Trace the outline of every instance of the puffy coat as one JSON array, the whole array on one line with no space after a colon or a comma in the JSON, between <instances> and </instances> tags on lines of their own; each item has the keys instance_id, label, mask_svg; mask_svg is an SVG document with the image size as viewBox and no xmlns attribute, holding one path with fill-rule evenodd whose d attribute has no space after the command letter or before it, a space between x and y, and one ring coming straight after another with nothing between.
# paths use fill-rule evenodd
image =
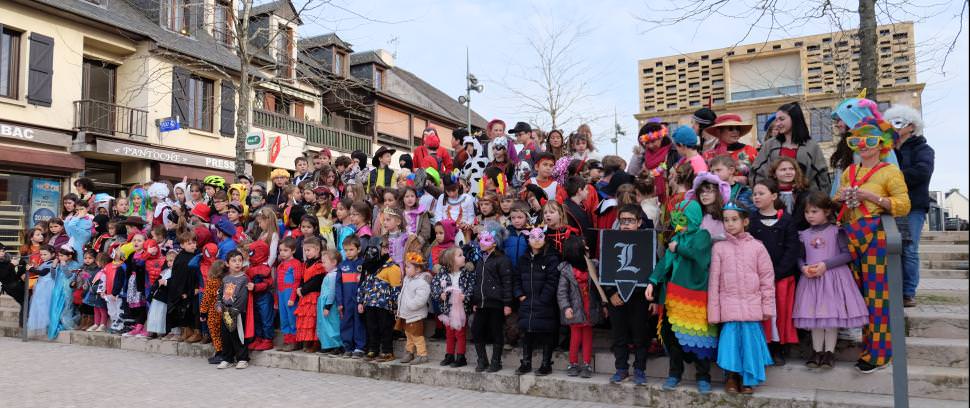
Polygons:
<instances>
[{"instance_id":1,"label":"puffy coat","mask_svg":"<svg viewBox=\"0 0 970 408\"><path fill-rule=\"evenodd\" d=\"M493 308L508 306L512 306L513 298L513 271L510 262L507 257L498 250L494 250L491 254L483 254L483 259L475 264L474 283L472 297L472 305L482 308L486 307Z\"/></svg>"},{"instance_id":2,"label":"puffy coat","mask_svg":"<svg viewBox=\"0 0 970 408\"><path fill-rule=\"evenodd\" d=\"M567 262L563 262L558 265L559 275L559 281L558 285L557 296L562 324L566 325L587 323L594 325L598 323L603 319L602 308L600 296L591 276L589 283L589 294L590 298L589 309L589 316L587 316L582 301L582 297L578 283L574 275L572 266ZM573 308L573 318L568 320L565 316L564 311L568 308Z\"/></svg>"},{"instance_id":3,"label":"puffy coat","mask_svg":"<svg viewBox=\"0 0 970 408\"><path fill-rule=\"evenodd\" d=\"M521 301L518 310L518 324L521 329L530 332L555 332L559 326L557 296L557 288L559 281L559 271L560 257L556 251L548 247L536 256L530 252L526 254L519 259L514 285L515 299L525 296L525 300Z\"/></svg>"},{"instance_id":4,"label":"puffy coat","mask_svg":"<svg viewBox=\"0 0 970 408\"><path fill-rule=\"evenodd\" d=\"M502 242L502 248L512 265L512 267L517 269L519 261L529 252L528 240L526 235L527 229L519 230L515 229L512 225L507 226L507 236Z\"/></svg>"},{"instance_id":5,"label":"puffy coat","mask_svg":"<svg viewBox=\"0 0 970 408\"><path fill-rule=\"evenodd\" d=\"M398 317L405 320L408 324L414 322L427 318L428 312L428 302L430 294L430 288L431 274L427 272L422 272L415 276L404 278L398 300Z\"/></svg>"},{"instance_id":6,"label":"puffy coat","mask_svg":"<svg viewBox=\"0 0 970 408\"><path fill-rule=\"evenodd\" d=\"M775 300L774 275L770 256L762 243L746 232L736 237L728 234L727 238L714 244L712 251L708 289L708 319L709 323L756 321L762 321L765 316L775 316Z\"/></svg>"},{"instance_id":7,"label":"puffy coat","mask_svg":"<svg viewBox=\"0 0 970 408\"><path fill-rule=\"evenodd\" d=\"M898 162L905 179L911 204L912 210L929 210L929 183L934 170L935 152L927 143L924 136L913 136L908 139L896 150Z\"/></svg>"}]
</instances>

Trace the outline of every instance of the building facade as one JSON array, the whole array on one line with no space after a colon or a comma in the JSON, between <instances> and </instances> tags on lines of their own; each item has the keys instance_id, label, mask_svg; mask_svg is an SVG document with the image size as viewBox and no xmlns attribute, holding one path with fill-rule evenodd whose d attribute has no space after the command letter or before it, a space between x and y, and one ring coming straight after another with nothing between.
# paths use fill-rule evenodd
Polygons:
<instances>
[{"instance_id":1,"label":"building facade","mask_svg":"<svg viewBox=\"0 0 970 408\"><path fill-rule=\"evenodd\" d=\"M764 124L780 105L794 101L801 103L813 137L826 149L832 149L833 133L831 111L844 98L856 96L860 88L858 65L859 45L857 31L836 32L642 60L638 61L639 113L634 116L642 124L655 117L673 125L690 123L691 113L707 105L718 113L730 112L739 114L757 128L743 142L758 146L765 136ZM878 42L879 80L878 101L883 109L896 102L921 109L921 94L925 84L917 83L915 60L915 34L912 22L878 26Z\"/></svg>"}]
</instances>

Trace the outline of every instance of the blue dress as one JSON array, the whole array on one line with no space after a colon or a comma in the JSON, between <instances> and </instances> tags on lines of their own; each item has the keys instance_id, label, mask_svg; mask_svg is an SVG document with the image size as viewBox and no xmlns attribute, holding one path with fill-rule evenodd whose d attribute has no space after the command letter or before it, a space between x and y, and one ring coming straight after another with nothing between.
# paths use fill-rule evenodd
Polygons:
<instances>
[{"instance_id":1,"label":"blue dress","mask_svg":"<svg viewBox=\"0 0 970 408\"><path fill-rule=\"evenodd\" d=\"M320 292L317 303L317 326L316 324L317 335L323 349L329 349L341 347L343 344L340 334L340 319L336 303L335 289L337 275L336 270L326 274L322 282ZM324 309L330 310L329 316L324 316Z\"/></svg>"},{"instance_id":2,"label":"blue dress","mask_svg":"<svg viewBox=\"0 0 970 408\"><path fill-rule=\"evenodd\" d=\"M53 286L51 291L50 300L49 318L47 332L47 336L49 340L53 340L57 338L60 331L73 329L75 325L75 309L72 303L72 295L73 289L69 286L74 277L75 271L80 268L81 264L73 260L63 264L59 264L50 275L53 275Z\"/></svg>"},{"instance_id":3,"label":"blue dress","mask_svg":"<svg viewBox=\"0 0 970 408\"><path fill-rule=\"evenodd\" d=\"M718 366L725 370L740 374L742 379L742 385L752 387L762 384L766 381L765 367L773 364L763 331L761 322L725 322L720 329L717 360Z\"/></svg>"},{"instance_id":4,"label":"blue dress","mask_svg":"<svg viewBox=\"0 0 970 408\"><path fill-rule=\"evenodd\" d=\"M92 231L93 223L91 218L83 217L70 217L65 223L65 231L70 238L69 243L74 250L79 260L83 255L84 247L90 240L92 236Z\"/></svg>"},{"instance_id":5,"label":"blue dress","mask_svg":"<svg viewBox=\"0 0 970 408\"><path fill-rule=\"evenodd\" d=\"M45 274L37 279L30 299L29 314L26 327L29 335L37 335L46 333L49 321L51 299L51 295L54 284L53 270L52 261L47 261L39 266L37 270Z\"/></svg>"}]
</instances>

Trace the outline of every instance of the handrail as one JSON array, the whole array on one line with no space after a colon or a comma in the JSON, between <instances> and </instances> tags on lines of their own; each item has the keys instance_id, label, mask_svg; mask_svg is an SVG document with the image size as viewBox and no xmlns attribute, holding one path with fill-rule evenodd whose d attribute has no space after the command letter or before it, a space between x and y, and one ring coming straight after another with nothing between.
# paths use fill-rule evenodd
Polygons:
<instances>
[{"instance_id":1,"label":"handrail","mask_svg":"<svg viewBox=\"0 0 970 408\"><path fill-rule=\"evenodd\" d=\"M79 131L94 132L113 136L117 133L129 136L147 137L148 121L148 111L91 99L74 100L74 128Z\"/></svg>"},{"instance_id":2,"label":"handrail","mask_svg":"<svg viewBox=\"0 0 970 408\"><path fill-rule=\"evenodd\" d=\"M363 151L366 155L371 155L372 137L301 120L285 115L260 109L253 109L253 125L261 128L278 131L296 136L304 137L307 143L311 145L329 148L338 151L348 153L358 150Z\"/></svg>"},{"instance_id":3,"label":"handrail","mask_svg":"<svg viewBox=\"0 0 970 408\"><path fill-rule=\"evenodd\" d=\"M886 272L888 280L889 296L890 334L893 355L892 360L892 379L894 403L894 407L905 408L909 406L907 353L906 346L906 333L903 300L903 283L901 258L902 248L902 238L894 218L889 215L881 215L881 223L886 235Z\"/></svg>"}]
</instances>

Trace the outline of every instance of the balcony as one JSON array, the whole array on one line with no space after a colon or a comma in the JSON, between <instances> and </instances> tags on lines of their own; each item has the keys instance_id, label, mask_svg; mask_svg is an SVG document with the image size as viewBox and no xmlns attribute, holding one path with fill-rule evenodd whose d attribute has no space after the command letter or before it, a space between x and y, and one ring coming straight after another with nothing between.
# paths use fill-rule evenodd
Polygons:
<instances>
[{"instance_id":1,"label":"balcony","mask_svg":"<svg viewBox=\"0 0 970 408\"><path fill-rule=\"evenodd\" d=\"M94 100L79 100L74 102L74 128L78 131L94 133L111 136L122 135L132 138L147 138L148 112L146 111Z\"/></svg>"},{"instance_id":2,"label":"balcony","mask_svg":"<svg viewBox=\"0 0 970 408\"><path fill-rule=\"evenodd\" d=\"M362 151L369 156L371 153L372 141L371 137L347 131L324 126L317 123L306 122L289 116L258 109L253 109L253 126L269 130L273 130L292 135L304 137L307 143L315 146L324 147L341 152L348 153L358 150Z\"/></svg>"}]
</instances>

